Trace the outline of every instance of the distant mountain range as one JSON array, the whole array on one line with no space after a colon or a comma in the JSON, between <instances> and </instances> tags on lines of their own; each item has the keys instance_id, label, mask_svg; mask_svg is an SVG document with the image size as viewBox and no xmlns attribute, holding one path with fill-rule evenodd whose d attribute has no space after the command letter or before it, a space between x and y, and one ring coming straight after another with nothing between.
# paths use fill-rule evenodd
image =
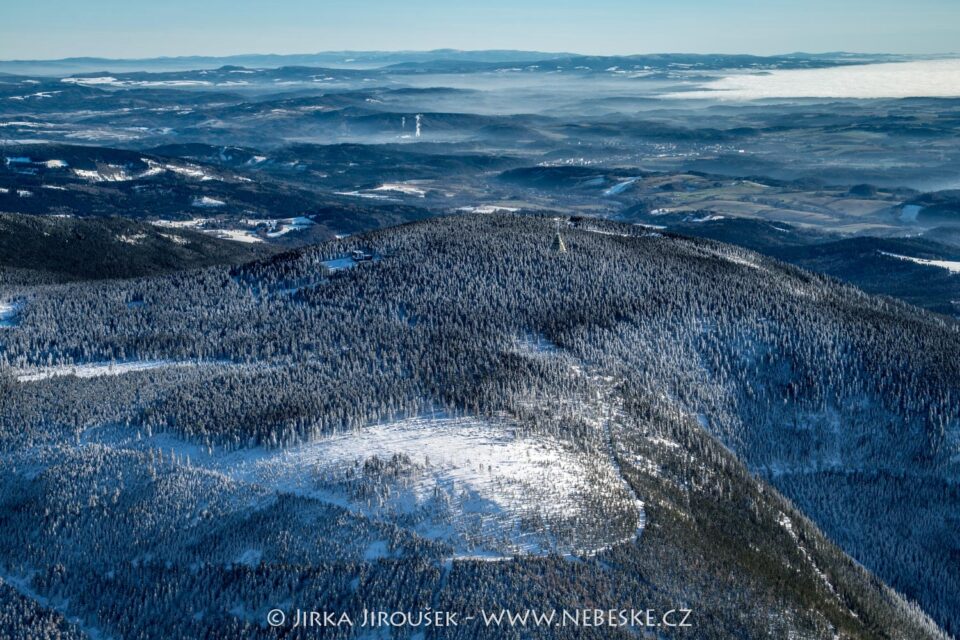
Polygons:
<instances>
[{"instance_id":1,"label":"distant mountain range","mask_svg":"<svg viewBox=\"0 0 960 640\"><path fill-rule=\"evenodd\" d=\"M469 67L509 63L533 64L547 60L590 64L596 62L609 66L624 63L661 65L665 63L695 64L716 63L737 67L755 64L785 64L791 61L802 66L898 61L918 57L892 54L865 54L841 52L825 53L795 53L773 56L668 53L606 56L594 56L563 52L548 52L513 50L488 50L466 51L450 49L438 49L427 51L342 51L299 54L246 54L223 56L188 56L127 59L92 57L75 57L52 60L14 60L0 61L0 73L47 75L64 75L102 71L173 71L213 69L226 65L256 68L277 68L287 66L308 66L352 68L384 67L391 65L410 65L424 68L439 65Z\"/></svg>"}]
</instances>

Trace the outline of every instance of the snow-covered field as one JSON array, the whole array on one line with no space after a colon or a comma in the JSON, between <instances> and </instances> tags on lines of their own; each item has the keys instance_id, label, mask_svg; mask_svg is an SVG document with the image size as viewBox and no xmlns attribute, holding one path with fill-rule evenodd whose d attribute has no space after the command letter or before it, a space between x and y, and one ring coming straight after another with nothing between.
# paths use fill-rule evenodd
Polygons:
<instances>
[{"instance_id":1,"label":"snow-covered field","mask_svg":"<svg viewBox=\"0 0 960 640\"><path fill-rule=\"evenodd\" d=\"M156 176L168 171L185 177L202 181L221 180L219 176L207 173L199 167L191 165L161 164L148 158L140 158L147 165L147 169L135 174L129 173L130 167L110 164L99 164L96 169L89 169L73 168L72 171L75 176L91 182L122 182ZM66 162L59 160L51 160L44 163L48 168L64 168L68 166Z\"/></svg>"},{"instance_id":2,"label":"snow-covered field","mask_svg":"<svg viewBox=\"0 0 960 640\"><path fill-rule=\"evenodd\" d=\"M426 193L426 190L413 184L407 183L385 183L372 190L376 192L383 192L394 193L418 197L425 197Z\"/></svg>"},{"instance_id":3,"label":"snow-covered field","mask_svg":"<svg viewBox=\"0 0 960 640\"><path fill-rule=\"evenodd\" d=\"M234 228L213 226L219 224L224 224L213 219L202 217L182 221L168 220L159 220L153 221L153 225L169 228L189 228L223 239L247 243L257 243L265 240L256 233L259 228L266 228L265 234L267 238L276 238L294 232L305 230L314 225L314 221L307 217L299 216L298 217L274 219L260 218L245 219L238 223L247 228ZM203 208L217 208L226 204L221 200L206 196L194 200L193 206Z\"/></svg>"},{"instance_id":4,"label":"snow-covered field","mask_svg":"<svg viewBox=\"0 0 960 640\"><path fill-rule=\"evenodd\" d=\"M61 376L74 376L78 378L88 378L120 375L131 372L142 371L160 368L201 366L201 362L194 361L150 360L138 360L136 361L106 362L87 363L72 365L61 365L42 367L34 367L14 370L14 376L18 382L33 382Z\"/></svg>"},{"instance_id":5,"label":"snow-covered field","mask_svg":"<svg viewBox=\"0 0 960 640\"><path fill-rule=\"evenodd\" d=\"M156 220L151 223L156 226L176 229L183 228L201 229L205 225L211 221L207 218L194 218L189 220Z\"/></svg>"},{"instance_id":6,"label":"snow-covered field","mask_svg":"<svg viewBox=\"0 0 960 640\"><path fill-rule=\"evenodd\" d=\"M132 177L128 175L123 167L113 166L107 166L104 171L98 170L88 170L75 168L71 171L78 177L93 182L117 182L130 181Z\"/></svg>"},{"instance_id":7,"label":"snow-covered field","mask_svg":"<svg viewBox=\"0 0 960 640\"><path fill-rule=\"evenodd\" d=\"M456 210L463 212L489 214L502 212L511 213L519 211L520 209L516 207L512 207L497 205L488 205L468 206L461 207Z\"/></svg>"},{"instance_id":8,"label":"snow-covered field","mask_svg":"<svg viewBox=\"0 0 960 640\"><path fill-rule=\"evenodd\" d=\"M187 165L165 164L161 166L156 163L151 161L147 161L150 167L145 174L154 171L166 170L189 178L198 179L202 181L216 180L219 179L217 176L205 173L200 167L192 165ZM150 175L155 175L155 173L150 173Z\"/></svg>"},{"instance_id":9,"label":"snow-covered field","mask_svg":"<svg viewBox=\"0 0 960 640\"><path fill-rule=\"evenodd\" d=\"M232 229L210 229L203 232L221 239L245 243L259 243L264 240L250 231L246 230Z\"/></svg>"},{"instance_id":10,"label":"snow-covered field","mask_svg":"<svg viewBox=\"0 0 960 640\"><path fill-rule=\"evenodd\" d=\"M881 251L878 252L882 255L900 260L912 262L918 264L946 269L955 274L960 273L960 261L934 260L925 259L907 256Z\"/></svg>"},{"instance_id":11,"label":"snow-covered field","mask_svg":"<svg viewBox=\"0 0 960 640\"><path fill-rule=\"evenodd\" d=\"M156 226L173 229L192 229L222 239L246 243L254 243L263 242L263 239L250 230L246 229L238 229L210 227L215 221L209 218L194 218L189 220L156 220L151 222Z\"/></svg>"},{"instance_id":12,"label":"snow-covered field","mask_svg":"<svg viewBox=\"0 0 960 640\"><path fill-rule=\"evenodd\" d=\"M338 195L370 199L379 200L386 200L390 199L388 196L380 194L363 192L361 191L338 191L334 193Z\"/></svg>"},{"instance_id":13,"label":"snow-covered field","mask_svg":"<svg viewBox=\"0 0 960 640\"><path fill-rule=\"evenodd\" d=\"M219 199L207 196L202 196L194 199L191 206L197 207L214 208L224 206L225 202Z\"/></svg>"},{"instance_id":14,"label":"snow-covered field","mask_svg":"<svg viewBox=\"0 0 960 640\"><path fill-rule=\"evenodd\" d=\"M458 557L498 559L518 553L589 553L632 538L642 517L641 507L624 488L617 469L602 455L599 460L568 444L548 437L522 437L509 420L433 415L368 426L361 430L322 438L307 444L278 451L257 449L224 453L190 444L165 434L140 439L104 431L87 440L120 447L159 448L190 459L191 465L224 475L235 481L330 502L370 518L401 524L421 536L450 544ZM611 526L609 515L625 508L636 512L623 526Z\"/></svg>"},{"instance_id":15,"label":"snow-covered field","mask_svg":"<svg viewBox=\"0 0 960 640\"><path fill-rule=\"evenodd\" d=\"M116 236L117 240L124 243L132 245L136 245L141 244L143 240L147 238L146 234L140 233L132 235L126 235L122 234Z\"/></svg>"},{"instance_id":16,"label":"snow-covered field","mask_svg":"<svg viewBox=\"0 0 960 640\"><path fill-rule=\"evenodd\" d=\"M160 233L159 235L164 238L174 243L182 246L189 244L189 240L186 239L181 236L174 234Z\"/></svg>"}]
</instances>

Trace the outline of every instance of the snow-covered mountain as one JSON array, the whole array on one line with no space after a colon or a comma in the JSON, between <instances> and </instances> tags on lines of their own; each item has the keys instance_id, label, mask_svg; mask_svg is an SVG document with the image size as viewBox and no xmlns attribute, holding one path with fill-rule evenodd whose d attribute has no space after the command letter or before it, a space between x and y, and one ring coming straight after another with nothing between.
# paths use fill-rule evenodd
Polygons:
<instances>
[{"instance_id":1,"label":"snow-covered mountain","mask_svg":"<svg viewBox=\"0 0 960 640\"><path fill-rule=\"evenodd\" d=\"M566 252L552 250L559 226L553 218L500 213L470 213L369 232L234 268L218 267L132 280L4 288L4 303L16 308L16 324L1 329L0 382L0 559L5 603L24 611L24 596L46 608L42 617L95 637L274 637L264 622L267 610L308 602L312 608L355 612L368 605L389 609L580 608L691 609L691 628L659 628L668 637L940 638L956 625L960 583L953 567L960 415L957 404L960 333L950 320L795 268L738 247L603 221L559 225ZM531 637L629 637L633 630L529 629ZM469 626L431 631L438 637L502 637L502 629Z\"/></svg>"}]
</instances>

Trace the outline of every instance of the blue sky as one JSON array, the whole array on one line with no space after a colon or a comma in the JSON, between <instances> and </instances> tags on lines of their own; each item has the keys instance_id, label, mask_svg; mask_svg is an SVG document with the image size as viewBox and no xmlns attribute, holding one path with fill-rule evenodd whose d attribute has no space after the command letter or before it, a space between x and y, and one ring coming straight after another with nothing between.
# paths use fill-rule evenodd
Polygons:
<instances>
[{"instance_id":1,"label":"blue sky","mask_svg":"<svg viewBox=\"0 0 960 640\"><path fill-rule=\"evenodd\" d=\"M956 0L631 0L470 0L310 0L34 0L28 1L2 0L0 7L0 59L46 59L73 56L148 57L164 55L263 53L303 53L327 50L421 50L446 47L462 49L504 48L601 54L664 52L739 52L765 54L799 51L847 51L909 53L939 53L960 50L960 1Z\"/></svg>"}]
</instances>

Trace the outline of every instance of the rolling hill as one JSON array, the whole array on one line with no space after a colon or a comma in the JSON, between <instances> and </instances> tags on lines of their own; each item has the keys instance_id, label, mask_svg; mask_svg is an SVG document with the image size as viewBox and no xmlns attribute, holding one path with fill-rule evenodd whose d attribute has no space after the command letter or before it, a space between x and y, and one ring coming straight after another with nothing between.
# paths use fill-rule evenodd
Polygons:
<instances>
[{"instance_id":1,"label":"rolling hill","mask_svg":"<svg viewBox=\"0 0 960 640\"><path fill-rule=\"evenodd\" d=\"M32 278L62 280L86 280L139 277L220 264L237 264L266 256L274 251L265 246L224 240L189 229L167 228L119 217L81 218L11 214L0 214L0 266L10 278Z\"/></svg>"},{"instance_id":2,"label":"rolling hill","mask_svg":"<svg viewBox=\"0 0 960 640\"><path fill-rule=\"evenodd\" d=\"M654 609L660 626L647 628L528 628L529 637L624 638L644 633L683 638L942 638L958 624L955 532L960 334L946 319L729 245L598 221L563 231L567 252L553 252L554 220L528 216L475 214L434 219L371 232L245 264L132 280L7 289L19 320L4 331L0 378L0 558L6 581L47 599L83 628L121 636L274 637L263 621L266 610L309 601L312 608L353 612L371 605L389 610ZM430 631L436 638L502 638L503 628L468 624ZM663 611L690 609L689 627L664 626ZM358 263L344 257L353 249L373 257Z\"/></svg>"}]
</instances>

